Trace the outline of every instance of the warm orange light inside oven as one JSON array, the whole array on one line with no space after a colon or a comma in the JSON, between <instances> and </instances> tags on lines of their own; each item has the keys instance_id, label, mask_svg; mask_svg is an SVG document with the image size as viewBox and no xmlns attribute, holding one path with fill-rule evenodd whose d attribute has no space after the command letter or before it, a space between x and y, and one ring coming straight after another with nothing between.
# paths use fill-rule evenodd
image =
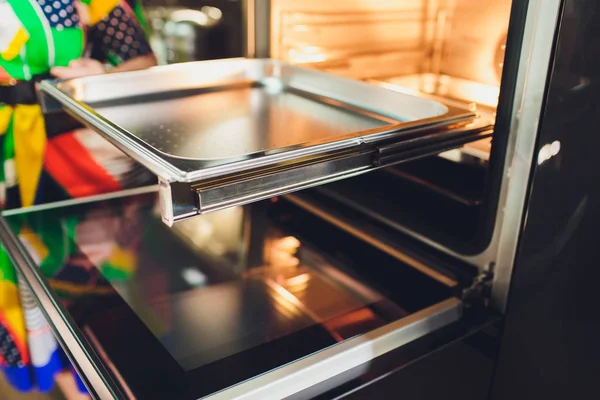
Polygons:
<instances>
[{"instance_id":1,"label":"warm orange light inside oven","mask_svg":"<svg viewBox=\"0 0 600 400\"><path fill-rule=\"evenodd\" d=\"M439 76L432 74L417 74L387 79L384 81L373 81L374 83L392 90L413 94L423 93L460 100L470 103L475 103L493 108L497 107L500 90L499 87L444 75Z\"/></svg>"},{"instance_id":2,"label":"warm orange light inside oven","mask_svg":"<svg viewBox=\"0 0 600 400\"><path fill-rule=\"evenodd\" d=\"M491 108L497 107L511 1L482 2L475 0L398 0L394 2L386 0L272 0L271 41L271 56L350 78L388 84L392 89L409 90Z\"/></svg>"},{"instance_id":3,"label":"warm orange light inside oven","mask_svg":"<svg viewBox=\"0 0 600 400\"><path fill-rule=\"evenodd\" d=\"M294 237L290 236L271 240L266 244L264 249L265 253L265 261L267 261L272 268L284 268L295 267L299 265L299 259L295 256L300 246L300 241Z\"/></svg>"},{"instance_id":4,"label":"warm orange light inside oven","mask_svg":"<svg viewBox=\"0 0 600 400\"><path fill-rule=\"evenodd\" d=\"M288 51L288 57L291 62L296 64L315 63L326 61L327 58L325 54L322 49L316 46L306 45L308 46L302 46L298 48L293 48Z\"/></svg>"}]
</instances>

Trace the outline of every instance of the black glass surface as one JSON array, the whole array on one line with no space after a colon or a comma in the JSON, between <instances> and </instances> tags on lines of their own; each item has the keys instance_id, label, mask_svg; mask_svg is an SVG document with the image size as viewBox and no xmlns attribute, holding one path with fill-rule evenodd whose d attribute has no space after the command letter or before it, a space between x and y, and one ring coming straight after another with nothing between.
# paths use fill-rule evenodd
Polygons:
<instances>
[{"instance_id":1,"label":"black glass surface","mask_svg":"<svg viewBox=\"0 0 600 400\"><path fill-rule=\"evenodd\" d=\"M545 154L545 148L558 145L558 151L532 165L528 195L521 234L513 271L505 325L494 381L489 398L493 400L509 399L518 400L537 398L548 400L587 398L598 392L598 361L600 357L600 315L596 298L600 281L598 231L600 224L600 173L598 152L600 137L597 133L600 123L600 2L593 0L564 0L558 20L552 59L549 64L548 81L534 154Z\"/></svg>"},{"instance_id":2,"label":"black glass surface","mask_svg":"<svg viewBox=\"0 0 600 400\"><path fill-rule=\"evenodd\" d=\"M106 201L28 212L6 218L39 265L50 285L61 298L79 329L126 392L138 398L198 398L261 374L359 334L370 331L448 297L448 291L429 280L403 281L413 270L332 227L313 225L320 232L311 236L310 217L284 201L269 201L223 211L185 221L170 229L162 224L155 194L143 194ZM351 262L336 254L346 243L356 257ZM385 273L394 281L367 284Z\"/></svg>"}]
</instances>

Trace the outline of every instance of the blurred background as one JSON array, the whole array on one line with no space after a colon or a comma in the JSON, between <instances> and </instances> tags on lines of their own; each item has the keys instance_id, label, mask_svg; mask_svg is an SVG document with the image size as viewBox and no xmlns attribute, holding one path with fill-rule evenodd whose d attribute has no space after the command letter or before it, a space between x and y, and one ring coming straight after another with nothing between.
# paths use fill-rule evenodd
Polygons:
<instances>
[{"instance_id":1,"label":"blurred background","mask_svg":"<svg viewBox=\"0 0 600 400\"><path fill-rule=\"evenodd\" d=\"M244 27L242 15L242 0L143 0L144 11L148 25L148 33L159 64L166 64L198 60L205 60L222 58L239 57L243 55L243 33Z\"/></svg>"},{"instance_id":2,"label":"blurred background","mask_svg":"<svg viewBox=\"0 0 600 400\"><path fill-rule=\"evenodd\" d=\"M146 23L145 29L159 65L169 64L189 61L239 57L243 56L244 25L243 20L243 0L141 0ZM85 400L90 398L80 393L77 388L72 376L68 373L61 373L56 376L56 385L50 393L41 393L35 390L25 393L18 391L10 385L0 372L0 400Z\"/></svg>"}]
</instances>

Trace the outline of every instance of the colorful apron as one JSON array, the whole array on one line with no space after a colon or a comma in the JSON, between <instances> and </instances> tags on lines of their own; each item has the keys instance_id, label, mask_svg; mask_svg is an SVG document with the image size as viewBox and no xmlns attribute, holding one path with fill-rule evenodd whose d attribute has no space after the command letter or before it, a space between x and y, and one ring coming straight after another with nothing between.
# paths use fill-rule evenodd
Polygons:
<instances>
[{"instance_id":1,"label":"colorful apron","mask_svg":"<svg viewBox=\"0 0 600 400\"><path fill-rule=\"evenodd\" d=\"M139 5L136 1L104 0L0 0L0 85L16 80L26 81L47 73L53 66L67 66L72 60L87 56L115 65L136 57L152 54L143 30ZM98 135L86 130L67 132L47 138L44 117L38 104L18 104L13 106L0 103L0 208L27 207L44 201L49 191L57 192L52 197L74 198L118 190L126 186L123 182L133 179L130 172L136 168L131 161ZM48 391L54 386L54 376L59 370L68 369L68 364L31 294L15 271L5 251L0 251L0 368L13 386L22 391ZM77 221L67 221L56 227L35 233L25 221L13 228L39 264L44 274L50 277L64 270L64 266L78 257L74 231ZM120 261L106 260L106 267L126 276L134 261L122 251L114 250ZM81 290L81 282L71 282L64 276L56 281L56 290Z\"/></svg>"}]
</instances>

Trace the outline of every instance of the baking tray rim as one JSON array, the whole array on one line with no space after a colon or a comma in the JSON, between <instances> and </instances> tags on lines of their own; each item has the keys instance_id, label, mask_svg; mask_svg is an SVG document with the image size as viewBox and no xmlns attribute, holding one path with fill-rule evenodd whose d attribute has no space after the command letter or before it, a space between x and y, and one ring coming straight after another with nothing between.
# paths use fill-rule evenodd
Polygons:
<instances>
[{"instance_id":1,"label":"baking tray rim","mask_svg":"<svg viewBox=\"0 0 600 400\"><path fill-rule=\"evenodd\" d=\"M101 134L121 150L165 180L188 183L263 167L284 162L292 162L297 159L360 148L382 142L390 142L415 133L423 129L447 127L462 122L467 122L476 117L475 113L469 110L412 95L402 94L423 101L434 102L444 107L447 112L440 115L404 122L400 121L380 127L350 133L326 139L313 141L231 157L215 159L197 159L174 156L157 149L120 126L104 117L84 101L76 99L60 88L64 83L79 80L83 82L87 79L99 79L98 76L65 80L46 80L39 83L40 91L44 93L42 102L45 107L52 102L48 96L59 103L61 108L87 126ZM376 89L385 90L386 95L397 92L365 83L293 65L280 61L268 59L243 59L243 58L195 62L157 67L148 70L117 73L123 76L132 74L187 67L191 68L202 63L248 62L273 64L294 70L298 70L350 85L368 85L372 90ZM366 114L373 114L384 119L395 119L392 116L342 101L335 98L321 95L317 93L316 96L359 109Z\"/></svg>"}]
</instances>

